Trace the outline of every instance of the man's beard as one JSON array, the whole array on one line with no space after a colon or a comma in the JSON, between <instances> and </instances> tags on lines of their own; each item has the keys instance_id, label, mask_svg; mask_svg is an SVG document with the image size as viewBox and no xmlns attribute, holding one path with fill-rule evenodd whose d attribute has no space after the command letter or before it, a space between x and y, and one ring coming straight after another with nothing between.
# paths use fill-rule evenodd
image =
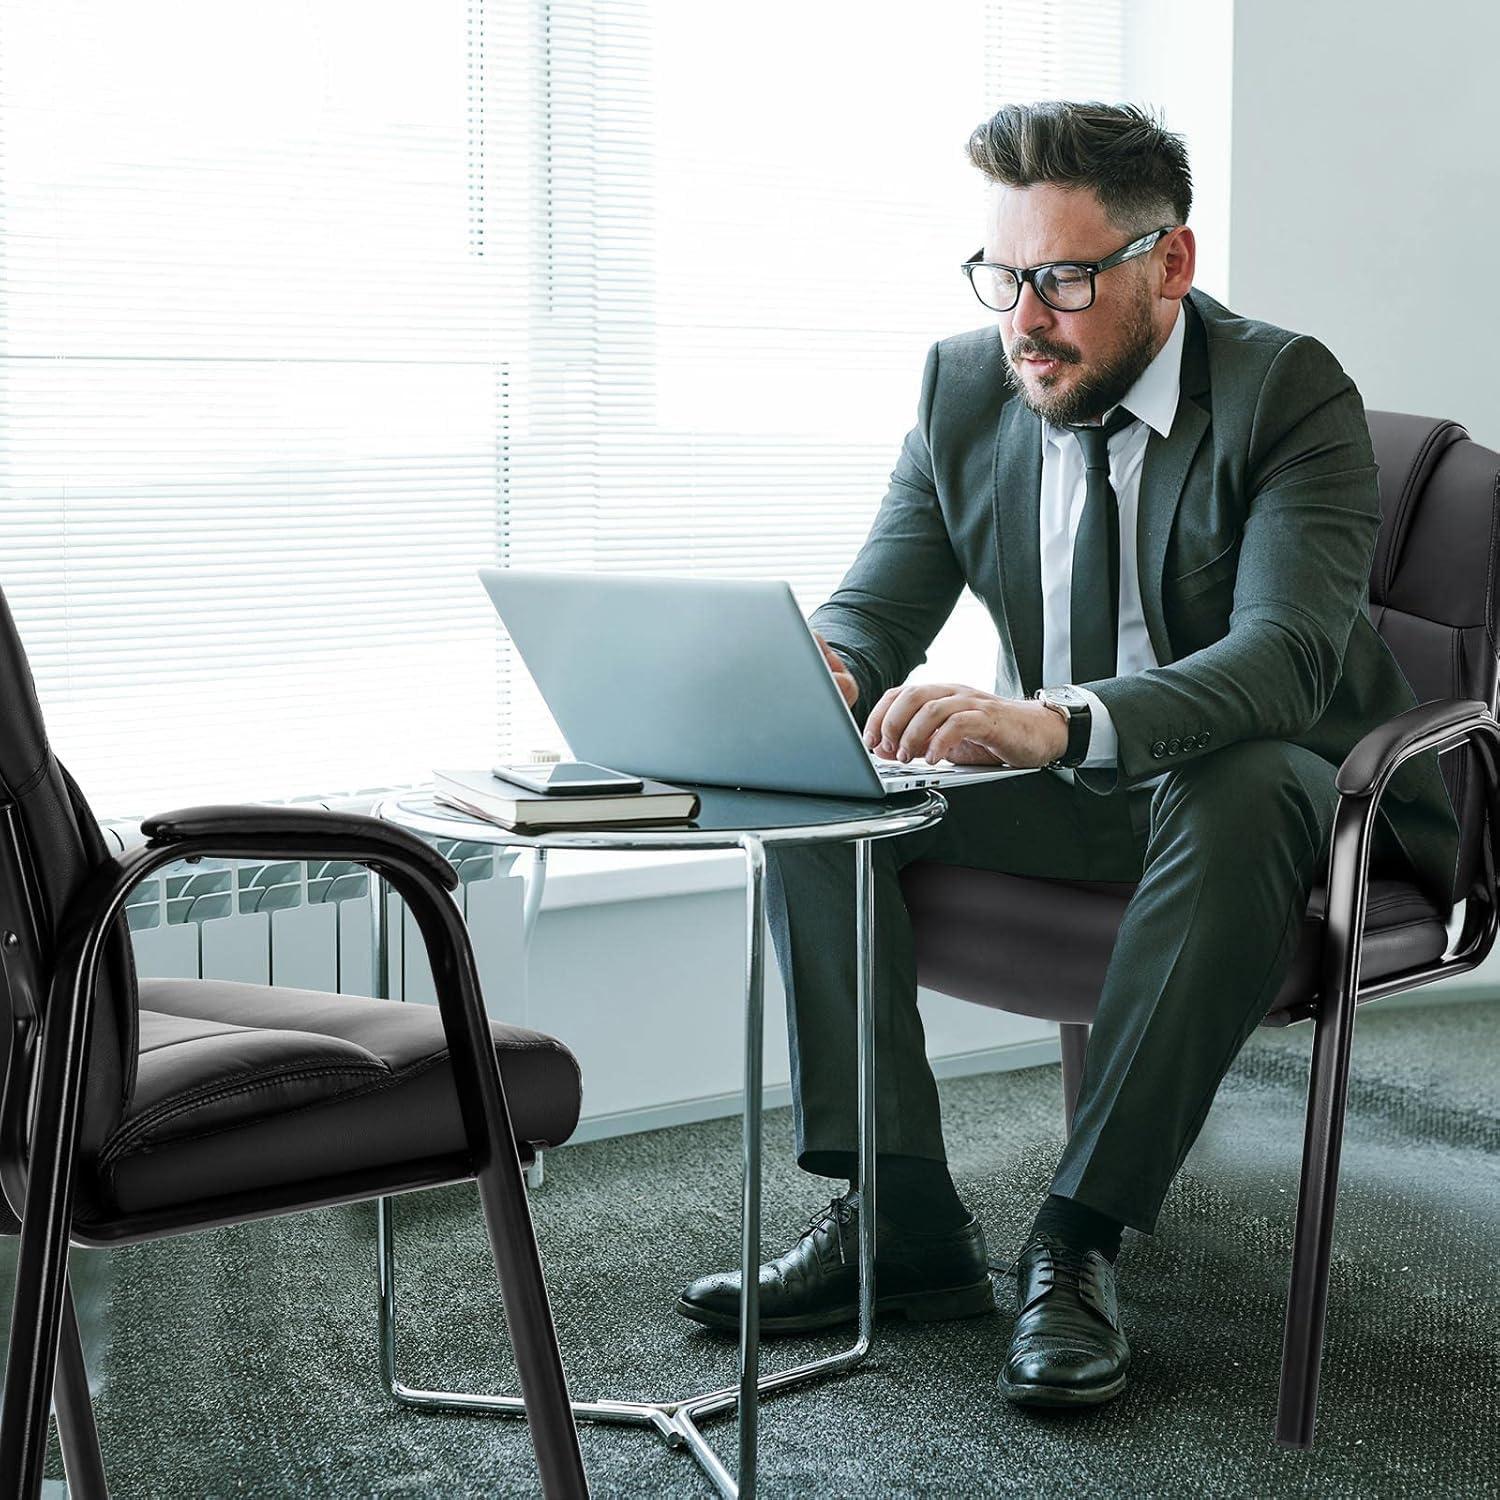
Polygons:
<instances>
[{"instance_id":1,"label":"man's beard","mask_svg":"<svg viewBox=\"0 0 1500 1500\"><path fill-rule=\"evenodd\" d=\"M1068 389L1032 394L1008 357L1005 368L1007 383L1028 409L1056 424L1077 424L1097 421L1123 398L1155 358L1155 331L1147 299L1143 297L1136 305L1117 354ZM1060 364L1078 363L1071 347L1024 337L1016 342L1024 354L1056 358Z\"/></svg>"}]
</instances>

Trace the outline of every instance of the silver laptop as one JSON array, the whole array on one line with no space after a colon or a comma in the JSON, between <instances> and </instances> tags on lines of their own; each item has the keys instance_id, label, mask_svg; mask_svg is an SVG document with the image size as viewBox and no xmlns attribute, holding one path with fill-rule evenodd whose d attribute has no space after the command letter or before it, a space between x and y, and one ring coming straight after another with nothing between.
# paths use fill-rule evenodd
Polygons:
<instances>
[{"instance_id":1,"label":"silver laptop","mask_svg":"<svg viewBox=\"0 0 1500 1500\"><path fill-rule=\"evenodd\" d=\"M787 582L483 567L478 574L575 757L610 768L662 780L857 798L878 798L897 791L1029 774L1029 768L969 767L888 760L871 755Z\"/></svg>"}]
</instances>

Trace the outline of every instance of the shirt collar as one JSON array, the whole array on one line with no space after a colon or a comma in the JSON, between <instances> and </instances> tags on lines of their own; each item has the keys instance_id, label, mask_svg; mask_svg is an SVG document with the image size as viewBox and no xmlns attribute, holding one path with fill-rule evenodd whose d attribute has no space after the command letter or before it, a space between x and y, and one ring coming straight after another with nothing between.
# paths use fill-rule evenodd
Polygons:
<instances>
[{"instance_id":1,"label":"shirt collar","mask_svg":"<svg viewBox=\"0 0 1500 1500\"><path fill-rule=\"evenodd\" d=\"M1179 401L1182 357L1185 343L1186 319L1179 301L1175 322L1166 341L1146 369L1129 389L1119 404L1163 437L1169 436ZM1059 446L1073 440L1071 430L1056 425L1043 418L1043 429L1047 440ZM1106 421L1115 408L1104 414Z\"/></svg>"}]
</instances>

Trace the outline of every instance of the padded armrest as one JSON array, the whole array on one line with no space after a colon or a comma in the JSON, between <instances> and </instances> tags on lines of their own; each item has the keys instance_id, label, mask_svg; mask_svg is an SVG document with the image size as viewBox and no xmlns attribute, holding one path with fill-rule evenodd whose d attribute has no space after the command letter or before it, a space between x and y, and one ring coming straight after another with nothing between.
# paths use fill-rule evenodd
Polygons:
<instances>
[{"instance_id":1,"label":"padded armrest","mask_svg":"<svg viewBox=\"0 0 1500 1500\"><path fill-rule=\"evenodd\" d=\"M1336 787L1341 794L1368 795L1388 765L1396 762L1411 745L1430 734L1476 726L1490 719L1485 701L1470 699L1444 699L1416 705L1369 731L1349 752L1336 773Z\"/></svg>"},{"instance_id":2,"label":"padded armrest","mask_svg":"<svg viewBox=\"0 0 1500 1500\"><path fill-rule=\"evenodd\" d=\"M375 817L319 809L250 804L197 806L155 815L142 821L141 828L154 847L177 842L256 839L285 844L275 858L318 857L317 843L330 840L377 856L382 851L398 853L421 864L434 879L450 892L460 884L456 870L426 842L407 830Z\"/></svg>"}]
</instances>

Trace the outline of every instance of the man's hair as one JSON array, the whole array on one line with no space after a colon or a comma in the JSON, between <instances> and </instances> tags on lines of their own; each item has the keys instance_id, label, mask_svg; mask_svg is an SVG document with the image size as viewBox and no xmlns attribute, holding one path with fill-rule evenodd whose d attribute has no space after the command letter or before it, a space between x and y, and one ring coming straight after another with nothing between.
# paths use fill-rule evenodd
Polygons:
<instances>
[{"instance_id":1,"label":"man's hair","mask_svg":"<svg viewBox=\"0 0 1500 1500\"><path fill-rule=\"evenodd\" d=\"M967 144L969 158L990 180L1019 188L1041 183L1092 190L1109 218L1126 232L1145 232L1169 220L1178 225L1186 224L1191 204L1192 186L1185 142L1138 105L1046 100L1038 103L1007 105L974 130Z\"/></svg>"}]
</instances>

